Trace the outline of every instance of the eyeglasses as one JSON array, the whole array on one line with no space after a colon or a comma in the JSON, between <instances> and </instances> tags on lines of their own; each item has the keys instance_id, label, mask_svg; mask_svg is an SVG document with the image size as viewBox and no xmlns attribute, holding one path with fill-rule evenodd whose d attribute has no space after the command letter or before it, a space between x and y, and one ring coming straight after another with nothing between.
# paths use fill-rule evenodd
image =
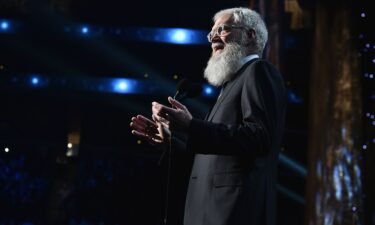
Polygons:
<instances>
[{"instance_id":1,"label":"eyeglasses","mask_svg":"<svg viewBox=\"0 0 375 225\"><path fill-rule=\"evenodd\" d=\"M209 42L212 42L212 38L216 35L220 36L220 37L226 34L230 29L239 28L246 28L243 26L229 25L223 24L212 30L207 36L207 38Z\"/></svg>"}]
</instances>

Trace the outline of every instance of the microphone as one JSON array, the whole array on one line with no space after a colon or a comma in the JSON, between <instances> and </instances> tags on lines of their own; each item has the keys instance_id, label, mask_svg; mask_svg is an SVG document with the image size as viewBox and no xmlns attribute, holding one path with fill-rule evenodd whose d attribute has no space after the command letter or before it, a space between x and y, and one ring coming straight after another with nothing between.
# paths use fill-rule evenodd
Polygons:
<instances>
[{"instance_id":1,"label":"microphone","mask_svg":"<svg viewBox=\"0 0 375 225\"><path fill-rule=\"evenodd\" d=\"M176 87L176 92L173 98L176 100L180 101L187 98L193 98L201 94L202 92L202 86L198 84L191 83L190 81L185 78L182 78L178 83ZM169 202L169 190L171 177L172 155L172 142L170 138L169 144L169 148L166 148L163 152L159 160L158 164L161 165L161 163L165 155L168 151L169 149L168 166L167 178L166 191L166 200L164 220L164 225L167 225L168 218ZM171 137L173 136L171 131Z\"/></svg>"},{"instance_id":2,"label":"microphone","mask_svg":"<svg viewBox=\"0 0 375 225\"><path fill-rule=\"evenodd\" d=\"M179 101L183 100L187 98L193 98L199 96L202 92L202 86L198 84L192 83L187 79L186 78L182 78L178 83L176 87L176 92L173 98Z\"/></svg>"}]
</instances>

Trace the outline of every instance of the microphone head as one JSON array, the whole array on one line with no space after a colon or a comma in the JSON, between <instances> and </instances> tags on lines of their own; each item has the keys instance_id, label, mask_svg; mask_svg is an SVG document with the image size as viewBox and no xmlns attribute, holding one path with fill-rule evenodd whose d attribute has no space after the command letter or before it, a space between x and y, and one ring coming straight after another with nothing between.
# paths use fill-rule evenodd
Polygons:
<instances>
[{"instance_id":1,"label":"microphone head","mask_svg":"<svg viewBox=\"0 0 375 225\"><path fill-rule=\"evenodd\" d=\"M192 83L188 80L186 78L182 78L178 83L176 87L177 92L176 93L175 97L180 100L182 100L186 98L193 98L198 96L202 93L202 89L203 89L201 85Z\"/></svg>"},{"instance_id":2,"label":"microphone head","mask_svg":"<svg viewBox=\"0 0 375 225\"><path fill-rule=\"evenodd\" d=\"M180 80L176 86L176 90L179 92L183 92L187 90L189 88L190 84L190 82L185 78L184 78Z\"/></svg>"},{"instance_id":3,"label":"microphone head","mask_svg":"<svg viewBox=\"0 0 375 225\"><path fill-rule=\"evenodd\" d=\"M185 97L189 98L193 98L198 96L202 93L202 89L203 89L201 85L197 84L190 84L189 88L187 92L187 96Z\"/></svg>"}]
</instances>

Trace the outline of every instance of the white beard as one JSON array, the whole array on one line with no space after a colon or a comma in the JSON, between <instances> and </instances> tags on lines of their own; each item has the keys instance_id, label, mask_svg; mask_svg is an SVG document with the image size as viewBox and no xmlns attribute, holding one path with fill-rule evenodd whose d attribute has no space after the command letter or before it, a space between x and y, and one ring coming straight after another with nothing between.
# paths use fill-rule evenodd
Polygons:
<instances>
[{"instance_id":1,"label":"white beard","mask_svg":"<svg viewBox=\"0 0 375 225\"><path fill-rule=\"evenodd\" d=\"M241 64L240 63L242 58L245 57L244 47L239 44L235 43L228 43L225 47L220 54L211 56L204 71L204 76L210 84L217 87L221 85L225 82L230 80L240 68Z\"/></svg>"}]
</instances>

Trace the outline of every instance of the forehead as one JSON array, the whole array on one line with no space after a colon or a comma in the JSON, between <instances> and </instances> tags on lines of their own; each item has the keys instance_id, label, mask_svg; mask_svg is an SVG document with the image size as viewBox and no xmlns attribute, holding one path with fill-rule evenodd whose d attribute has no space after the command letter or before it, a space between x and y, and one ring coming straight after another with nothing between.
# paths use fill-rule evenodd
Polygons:
<instances>
[{"instance_id":1,"label":"forehead","mask_svg":"<svg viewBox=\"0 0 375 225\"><path fill-rule=\"evenodd\" d=\"M233 18L231 14L225 14L221 15L220 17L218 17L213 26L214 27L216 27L222 24L231 24L233 22Z\"/></svg>"}]
</instances>

